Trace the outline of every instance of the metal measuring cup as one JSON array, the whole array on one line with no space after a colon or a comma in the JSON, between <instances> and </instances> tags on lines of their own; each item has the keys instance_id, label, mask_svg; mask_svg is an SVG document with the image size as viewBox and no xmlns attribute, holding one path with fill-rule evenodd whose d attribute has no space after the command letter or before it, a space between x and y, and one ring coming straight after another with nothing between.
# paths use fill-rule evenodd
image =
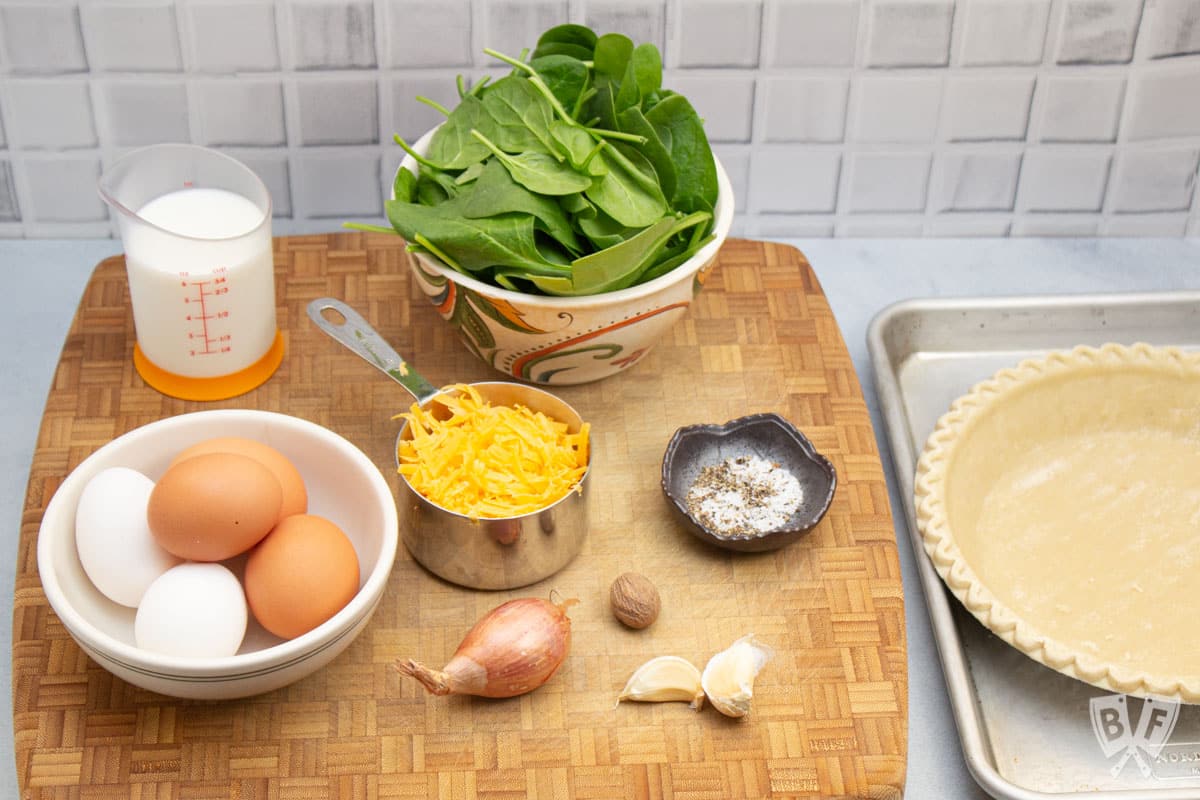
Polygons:
<instances>
[{"instance_id":1,"label":"metal measuring cup","mask_svg":"<svg viewBox=\"0 0 1200 800\"><path fill-rule=\"evenodd\" d=\"M453 583L476 589L510 589L534 583L556 573L577 555L587 534L590 459L579 486L546 508L513 517L473 519L435 504L414 489L405 476L401 475L398 505L401 538L416 561L435 574ZM308 317L322 330L405 388L424 410L444 393L420 376L353 308L338 299L325 297L311 301L307 308ZM579 432L583 419L570 405L547 391L518 383L495 381L470 384L492 405L521 405L567 424L570 432ZM394 451L398 468L400 443L412 435L407 420L397 434Z\"/></svg>"}]
</instances>

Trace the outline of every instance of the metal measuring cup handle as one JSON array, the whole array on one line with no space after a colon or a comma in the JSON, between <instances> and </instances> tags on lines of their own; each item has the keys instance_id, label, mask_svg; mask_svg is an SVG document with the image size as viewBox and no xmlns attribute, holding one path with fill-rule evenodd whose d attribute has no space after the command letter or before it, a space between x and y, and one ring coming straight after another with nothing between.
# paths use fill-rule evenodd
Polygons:
<instances>
[{"instance_id":1,"label":"metal measuring cup handle","mask_svg":"<svg viewBox=\"0 0 1200 800\"><path fill-rule=\"evenodd\" d=\"M307 307L307 315L319 328L405 388L421 406L441 391L408 366L406 362L372 327L355 309L340 300L330 297L322 297L311 301ZM343 318L340 323L330 320L324 313L331 309Z\"/></svg>"}]
</instances>

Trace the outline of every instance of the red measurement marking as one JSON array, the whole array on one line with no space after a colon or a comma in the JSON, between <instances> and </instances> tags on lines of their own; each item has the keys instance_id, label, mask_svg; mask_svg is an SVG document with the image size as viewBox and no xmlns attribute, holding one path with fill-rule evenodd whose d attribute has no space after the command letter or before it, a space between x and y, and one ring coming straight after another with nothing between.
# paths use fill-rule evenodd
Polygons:
<instances>
[{"instance_id":1,"label":"red measurement marking","mask_svg":"<svg viewBox=\"0 0 1200 800\"><path fill-rule=\"evenodd\" d=\"M204 280L190 280L188 272L180 272L181 286L194 289L195 293L184 298L184 304L190 306L198 303L198 311L185 314L185 321L198 323L200 327L188 333L188 339L198 343L197 347L188 352L193 356L212 354L231 351L231 334L215 335L210 329L210 320L229 319L229 310L215 310L208 308L211 299L228 293L226 269L222 267L213 270L213 278Z\"/></svg>"}]
</instances>

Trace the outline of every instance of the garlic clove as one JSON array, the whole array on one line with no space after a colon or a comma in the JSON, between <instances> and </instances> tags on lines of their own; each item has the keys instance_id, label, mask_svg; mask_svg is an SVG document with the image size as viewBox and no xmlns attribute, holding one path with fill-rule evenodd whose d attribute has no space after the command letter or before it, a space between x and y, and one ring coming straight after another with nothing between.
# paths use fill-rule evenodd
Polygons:
<instances>
[{"instance_id":1,"label":"garlic clove","mask_svg":"<svg viewBox=\"0 0 1200 800\"><path fill-rule=\"evenodd\" d=\"M716 710L730 717L741 717L749 712L755 678L761 669L774 655L773 649L757 640L752 633L739 639L726 649L714 655L706 666L701 677L701 684L704 692Z\"/></svg>"},{"instance_id":2,"label":"garlic clove","mask_svg":"<svg viewBox=\"0 0 1200 800\"><path fill-rule=\"evenodd\" d=\"M688 702L692 708L699 709L703 703L705 694L701 684L700 671L690 662L678 656L662 656L651 659L639 667L628 680L618 699L639 702L664 702L679 701Z\"/></svg>"}]
</instances>

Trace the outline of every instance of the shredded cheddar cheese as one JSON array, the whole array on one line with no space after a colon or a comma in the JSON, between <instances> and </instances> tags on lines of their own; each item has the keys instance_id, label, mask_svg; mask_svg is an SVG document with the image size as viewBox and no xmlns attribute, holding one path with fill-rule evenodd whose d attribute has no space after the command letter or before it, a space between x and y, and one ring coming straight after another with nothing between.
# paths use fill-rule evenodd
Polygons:
<instances>
[{"instance_id":1,"label":"shredded cheddar cheese","mask_svg":"<svg viewBox=\"0 0 1200 800\"><path fill-rule=\"evenodd\" d=\"M491 405L470 385L458 384L444 389L435 403L446 408L450 416L436 415L414 403L408 412L397 415L407 421L412 435L401 440L398 448L399 470L414 490L439 506L472 518L506 518L539 510L559 500L571 490L580 491L580 481L588 469L589 425L585 422L577 433L570 433L566 424L522 406Z\"/></svg>"}]
</instances>

